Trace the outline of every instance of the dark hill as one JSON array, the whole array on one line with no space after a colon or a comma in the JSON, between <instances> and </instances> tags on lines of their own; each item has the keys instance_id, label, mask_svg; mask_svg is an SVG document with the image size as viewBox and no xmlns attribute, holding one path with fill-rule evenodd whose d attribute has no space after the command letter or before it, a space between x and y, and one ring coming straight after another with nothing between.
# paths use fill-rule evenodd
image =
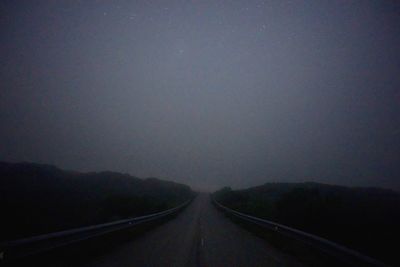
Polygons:
<instances>
[{"instance_id":1,"label":"dark hill","mask_svg":"<svg viewBox=\"0 0 400 267\"><path fill-rule=\"evenodd\" d=\"M188 186L176 183L153 178L141 179L125 174L113 172L83 173L62 170L54 166L29 163L10 163L0 162L0 202L2 211L0 225L0 240L7 240L100 223L130 217L134 217L161 211L175 206L191 198L194 193Z\"/></svg>"},{"instance_id":2,"label":"dark hill","mask_svg":"<svg viewBox=\"0 0 400 267\"><path fill-rule=\"evenodd\" d=\"M232 190L226 187L214 193L214 197L223 204L231 208L247 214L273 221L324 237L389 263L400 263L397 256L397 247L392 245L400 236L400 193L391 190L376 188L349 187L308 182L309 183L269 183L259 186L242 190Z\"/></svg>"}]
</instances>

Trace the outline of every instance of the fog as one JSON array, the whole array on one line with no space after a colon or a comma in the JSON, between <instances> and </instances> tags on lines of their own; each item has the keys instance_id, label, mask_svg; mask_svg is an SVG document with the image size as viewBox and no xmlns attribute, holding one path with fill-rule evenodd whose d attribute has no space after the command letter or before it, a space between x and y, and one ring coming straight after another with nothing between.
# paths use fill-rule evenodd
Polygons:
<instances>
[{"instance_id":1,"label":"fog","mask_svg":"<svg viewBox=\"0 0 400 267\"><path fill-rule=\"evenodd\" d=\"M379 186L400 190L400 5L395 1L120 1L0 1L0 160L14 162L25 161L53 164L61 168L82 171L112 170L142 177L154 176L188 184L196 189L213 190L226 185L241 188L271 182L313 181L358 186Z\"/></svg>"}]
</instances>

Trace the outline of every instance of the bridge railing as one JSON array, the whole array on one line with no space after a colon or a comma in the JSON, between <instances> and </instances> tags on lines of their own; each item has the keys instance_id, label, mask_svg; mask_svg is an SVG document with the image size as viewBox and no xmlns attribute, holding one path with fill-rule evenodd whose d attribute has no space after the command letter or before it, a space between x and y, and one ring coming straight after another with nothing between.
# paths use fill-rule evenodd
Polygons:
<instances>
[{"instance_id":1,"label":"bridge railing","mask_svg":"<svg viewBox=\"0 0 400 267\"><path fill-rule=\"evenodd\" d=\"M192 201L189 200L176 207L167 210L152 214L133 218L126 219L95 225L78 228L57 232L50 233L31 237L8 241L0 243L0 262L6 262L25 257L38 254L43 252L74 243L86 240L113 232L138 226L152 223L172 215L176 214L187 206Z\"/></svg>"},{"instance_id":2,"label":"bridge railing","mask_svg":"<svg viewBox=\"0 0 400 267\"><path fill-rule=\"evenodd\" d=\"M290 227L271 221L248 215L234 210L224 206L212 198L211 201L218 209L240 221L252 224L276 233L290 238L310 246L320 251L343 261L351 266L388 266L383 263L366 255L324 238Z\"/></svg>"}]
</instances>

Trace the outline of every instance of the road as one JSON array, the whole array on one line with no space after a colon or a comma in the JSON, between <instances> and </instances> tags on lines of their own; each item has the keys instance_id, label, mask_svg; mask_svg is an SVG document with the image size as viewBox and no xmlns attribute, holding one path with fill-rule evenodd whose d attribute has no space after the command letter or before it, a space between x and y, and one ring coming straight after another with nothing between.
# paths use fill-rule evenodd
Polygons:
<instances>
[{"instance_id":1,"label":"road","mask_svg":"<svg viewBox=\"0 0 400 267\"><path fill-rule=\"evenodd\" d=\"M184 211L175 218L143 234L111 251L101 254L87 262L71 266L90 267L100 267L155 266L228 266L232 267L237 266L303 266L293 258L275 249L265 241L257 237L233 223L220 212L213 207L207 194L200 194Z\"/></svg>"}]
</instances>

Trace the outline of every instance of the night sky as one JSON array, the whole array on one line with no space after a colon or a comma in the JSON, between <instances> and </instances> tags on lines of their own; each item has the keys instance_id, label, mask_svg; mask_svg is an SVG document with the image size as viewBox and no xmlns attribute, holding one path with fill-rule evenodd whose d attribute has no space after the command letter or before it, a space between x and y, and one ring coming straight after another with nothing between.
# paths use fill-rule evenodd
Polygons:
<instances>
[{"instance_id":1,"label":"night sky","mask_svg":"<svg viewBox=\"0 0 400 267\"><path fill-rule=\"evenodd\" d=\"M163 1L0 1L0 160L14 162L25 161L52 164L65 169L88 171L112 170L142 177L154 176L189 184L197 189L215 189L226 185L239 188L275 181L308 181L361 186L379 186L400 190L400 4L396 1Z\"/></svg>"}]
</instances>

